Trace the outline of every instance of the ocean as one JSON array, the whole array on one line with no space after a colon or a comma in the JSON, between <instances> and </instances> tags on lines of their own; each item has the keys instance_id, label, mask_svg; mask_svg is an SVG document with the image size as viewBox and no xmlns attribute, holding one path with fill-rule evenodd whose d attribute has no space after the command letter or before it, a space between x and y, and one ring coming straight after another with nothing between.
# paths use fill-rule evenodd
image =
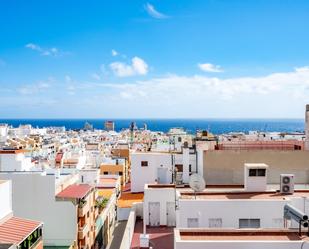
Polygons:
<instances>
[{"instance_id":1,"label":"ocean","mask_svg":"<svg viewBox=\"0 0 309 249\"><path fill-rule=\"evenodd\" d=\"M281 132L295 132L297 131L304 132L304 119L109 119L107 120L114 120L116 132L129 127L129 126L132 121L136 122L137 127L141 128L145 124L147 124L148 129L155 131L161 131L166 132L173 127L182 127L190 133L195 133L196 130L201 129L209 130L211 132L215 134L219 134L231 132L265 131L270 132L274 131ZM0 123L7 123L17 128L21 124L30 124L34 127L65 126L67 130L74 129L78 129L83 128L85 122L91 123L95 129L104 129L104 122L108 119L0 119Z\"/></svg>"}]
</instances>

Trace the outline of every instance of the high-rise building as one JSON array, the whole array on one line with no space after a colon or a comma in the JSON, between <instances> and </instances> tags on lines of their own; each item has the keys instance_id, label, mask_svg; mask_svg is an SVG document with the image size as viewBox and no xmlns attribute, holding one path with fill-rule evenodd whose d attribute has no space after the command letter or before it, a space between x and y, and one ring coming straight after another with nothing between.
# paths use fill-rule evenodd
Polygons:
<instances>
[{"instance_id":1,"label":"high-rise building","mask_svg":"<svg viewBox=\"0 0 309 249\"><path fill-rule=\"evenodd\" d=\"M114 131L115 129L115 123L112 121L105 121L104 125L105 129L105 130L110 131Z\"/></svg>"}]
</instances>

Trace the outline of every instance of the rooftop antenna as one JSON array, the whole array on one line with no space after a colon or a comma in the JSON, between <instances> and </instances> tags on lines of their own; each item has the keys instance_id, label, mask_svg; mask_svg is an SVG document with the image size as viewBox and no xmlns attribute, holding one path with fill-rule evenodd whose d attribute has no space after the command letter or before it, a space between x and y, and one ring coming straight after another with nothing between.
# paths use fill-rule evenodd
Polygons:
<instances>
[{"instance_id":1,"label":"rooftop antenna","mask_svg":"<svg viewBox=\"0 0 309 249\"><path fill-rule=\"evenodd\" d=\"M195 198L196 200L196 193L198 192L202 192L205 188L205 184L206 186L204 178L201 175L197 174L192 174L190 177L189 184L190 188L194 191Z\"/></svg>"}]
</instances>

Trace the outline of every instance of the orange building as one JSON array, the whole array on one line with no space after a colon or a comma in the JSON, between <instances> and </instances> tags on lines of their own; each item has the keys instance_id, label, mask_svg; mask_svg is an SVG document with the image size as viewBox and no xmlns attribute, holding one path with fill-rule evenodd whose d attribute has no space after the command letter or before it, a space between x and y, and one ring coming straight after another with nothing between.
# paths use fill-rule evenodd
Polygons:
<instances>
[{"instance_id":1,"label":"orange building","mask_svg":"<svg viewBox=\"0 0 309 249\"><path fill-rule=\"evenodd\" d=\"M71 200L73 204L75 204L78 210L78 222L77 243L78 248L86 248L90 249L94 246L96 234L95 235L96 227L95 223L100 211L95 207L96 203L97 195L97 191L91 186L87 184L72 184L56 195L57 200Z\"/></svg>"}]
</instances>

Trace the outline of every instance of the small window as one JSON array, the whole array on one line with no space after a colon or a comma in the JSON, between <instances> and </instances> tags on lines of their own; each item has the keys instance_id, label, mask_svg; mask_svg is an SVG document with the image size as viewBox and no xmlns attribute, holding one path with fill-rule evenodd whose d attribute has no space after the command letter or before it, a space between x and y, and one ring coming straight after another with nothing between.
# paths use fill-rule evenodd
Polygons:
<instances>
[{"instance_id":1,"label":"small window","mask_svg":"<svg viewBox=\"0 0 309 249\"><path fill-rule=\"evenodd\" d=\"M181 142L182 140L182 138L180 137L178 137L178 142Z\"/></svg>"},{"instance_id":2,"label":"small window","mask_svg":"<svg viewBox=\"0 0 309 249\"><path fill-rule=\"evenodd\" d=\"M257 174L256 169L249 169L249 176L251 177L256 176L256 172Z\"/></svg>"},{"instance_id":3,"label":"small window","mask_svg":"<svg viewBox=\"0 0 309 249\"><path fill-rule=\"evenodd\" d=\"M250 177L263 176L261 177L266 176L266 169L249 169L249 175Z\"/></svg>"},{"instance_id":4,"label":"small window","mask_svg":"<svg viewBox=\"0 0 309 249\"><path fill-rule=\"evenodd\" d=\"M258 169L257 172L257 176L265 176L266 174L266 169Z\"/></svg>"},{"instance_id":5,"label":"small window","mask_svg":"<svg viewBox=\"0 0 309 249\"><path fill-rule=\"evenodd\" d=\"M260 219L239 219L239 228L260 228Z\"/></svg>"},{"instance_id":6,"label":"small window","mask_svg":"<svg viewBox=\"0 0 309 249\"><path fill-rule=\"evenodd\" d=\"M199 222L198 218L188 218L187 221L187 227L190 228L195 228L199 227Z\"/></svg>"},{"instance_id":7,"label":"small window","mask_svg":"<svg viewBox=\"0 0 309 249\"><path fill-rule=\"evenodd\" d=\"M141 167L147 167L148 165L148 161L141 161Z\"/></svg>"},{"instance_id":8,"label":"small window","mask_svg":"<svg viewBox=\"0 0 309 249\"><path fill-rule=\"evenodd\" d=\"M104 175L108 175L108 172L104 172Z\"/></svg>"},{"instance_id":9,"label":"small window","mask_svg":"<svg viewBox=\"0 0 309 249\"><path fill-rule=\"evenodd\" d=\"M210 218L209 221L209 228L221 228L222 226L222 218Z\"/></svg>"},{"instance_id":10,"label":"small window","mask_svg":"<svg viewBox=\"0 0 309 249\"><path fill-rule=\"evenodd\" d=\"M190 163L189 165L189 170L190 174L192 172L192 168Z\"/></svg>"},{"instance_id":11,"label":"small window","mask_svg":"<svg viewBox=\"0 0 309 249\"><path fill-rule=\"evenodd\" d=\"M122 176L123 174L123 172L119 172L119 176Z\"/></svg>"}]
</instances>

